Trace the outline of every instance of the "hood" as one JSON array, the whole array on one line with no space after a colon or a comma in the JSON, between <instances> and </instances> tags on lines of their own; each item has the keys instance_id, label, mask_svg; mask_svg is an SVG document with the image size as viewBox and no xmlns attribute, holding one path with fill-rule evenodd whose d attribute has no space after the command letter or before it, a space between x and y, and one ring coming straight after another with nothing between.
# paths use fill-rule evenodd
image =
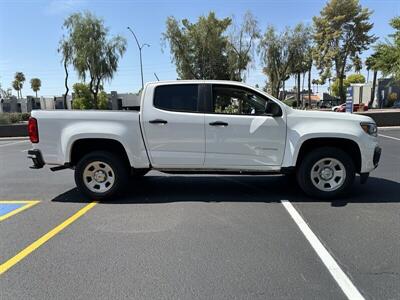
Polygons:
<instances>
[{"instance_id":1,"label":"hood","mask_svg":"<svg viewBox=\"0 0 400 300\"><path fill-rule=\"evenodd\" d=\"M287 111L289 117L292 115L297 117L312 118L316 119L317 118L332 120L345 120L359 122L364 122L375 123L375 121L370 117L363 115L351 113L334 112L328 111L320 111L304 110L300 110L289 108Z\"/></svg>"}]
</instances>

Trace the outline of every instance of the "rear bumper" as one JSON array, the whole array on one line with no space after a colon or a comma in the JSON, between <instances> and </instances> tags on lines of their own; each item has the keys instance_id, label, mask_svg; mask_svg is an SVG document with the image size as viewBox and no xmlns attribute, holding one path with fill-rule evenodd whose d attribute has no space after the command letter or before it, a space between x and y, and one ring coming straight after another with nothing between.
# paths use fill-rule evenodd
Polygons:
<instances>
[{"instance_id":1,"label":"rear bumper","mask_svg":"<svg viewBox=\"0 0 400 300\"><path fill-rule=\"evenodd\" d=\"M36 149L30 149L32 150L28 150L28 155L27 157L33 161L33 166L32 166L29 168L36 169L44 168L43 167L45 164L41 153L40 150Z\"/></svg>"}]
</instances>

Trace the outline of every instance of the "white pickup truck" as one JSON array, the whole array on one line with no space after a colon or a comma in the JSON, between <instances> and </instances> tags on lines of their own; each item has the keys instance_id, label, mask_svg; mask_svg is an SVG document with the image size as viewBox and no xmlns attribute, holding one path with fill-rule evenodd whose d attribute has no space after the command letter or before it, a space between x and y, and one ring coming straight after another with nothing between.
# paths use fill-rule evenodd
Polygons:
<instances>
[{"instance_id":1,"label":"white pickup truck","mask_svg":"<svg viewBox=\"0 0 400 300\"><path fill-rule=\"evenodd\" d=\"M348 191L358 173L363 184L370 172L377 167L381 151L377 139L377 126L371 118L359 115L295 110L262 91L238 82L222 81L171 81L147 83L142 93L140 106L131 111L33 111L27 127L33 147L28 153L34 164L33 168L42 168L46 163L53 171L68 168L75 169L75 181L80 191L94 199L108 198L120 191L130 180L144 175L152 169L167 173L254 174L294 174L302 190L312 197L331 198Z\"/></svg>"}]
</instances>

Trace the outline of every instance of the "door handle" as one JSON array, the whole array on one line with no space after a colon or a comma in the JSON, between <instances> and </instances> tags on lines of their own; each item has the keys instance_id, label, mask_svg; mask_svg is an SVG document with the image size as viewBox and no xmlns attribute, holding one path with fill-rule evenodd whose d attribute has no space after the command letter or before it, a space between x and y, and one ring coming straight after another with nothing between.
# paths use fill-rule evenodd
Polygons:
<instances>
[{"instance_id":1,"label":"door handle","mask_svg":"<svg viewBox=\"0 0 400 300\"><path fill-rule=\"evenodd\" d=\"M223 127L228 126L228 123L220 121L215 121L217 122L212 122L208 124L211 126L221 126Z\"/></svg>"},{"instance_id":2,"label":"door handle","mask_svg":"<svg viewBox=\"0 0 400 300\"><path fill-rule=\"evenodd\" d=\"M160 124L164 125L168 123L166 120L160 119L153 119L155 120L150 120L149 123L152 124Z\"/></svg>"}]
</instances>

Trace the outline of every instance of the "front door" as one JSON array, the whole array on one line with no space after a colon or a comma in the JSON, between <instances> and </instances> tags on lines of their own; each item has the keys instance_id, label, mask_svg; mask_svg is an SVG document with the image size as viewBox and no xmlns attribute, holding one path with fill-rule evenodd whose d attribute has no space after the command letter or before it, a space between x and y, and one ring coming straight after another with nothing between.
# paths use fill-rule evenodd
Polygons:
<instances>
[{"instance_id":1,"label":"front door","mask_svg":"<svg viewBox=\"0 0 400 300\"><path fill-rule=\"evenodd\" d=\"M210 96L212 104L210 108L213 112L205 114L206 142L206 147L205 166L209 168L255 168L266 169L270 166L278 166L282 163L286 137L286 126L284 116L274 117L265 115L266 105L268 101L273 101L262 94L247 88L241 86L225 85L212 85Z\"/></svg>"}]
</instances>

